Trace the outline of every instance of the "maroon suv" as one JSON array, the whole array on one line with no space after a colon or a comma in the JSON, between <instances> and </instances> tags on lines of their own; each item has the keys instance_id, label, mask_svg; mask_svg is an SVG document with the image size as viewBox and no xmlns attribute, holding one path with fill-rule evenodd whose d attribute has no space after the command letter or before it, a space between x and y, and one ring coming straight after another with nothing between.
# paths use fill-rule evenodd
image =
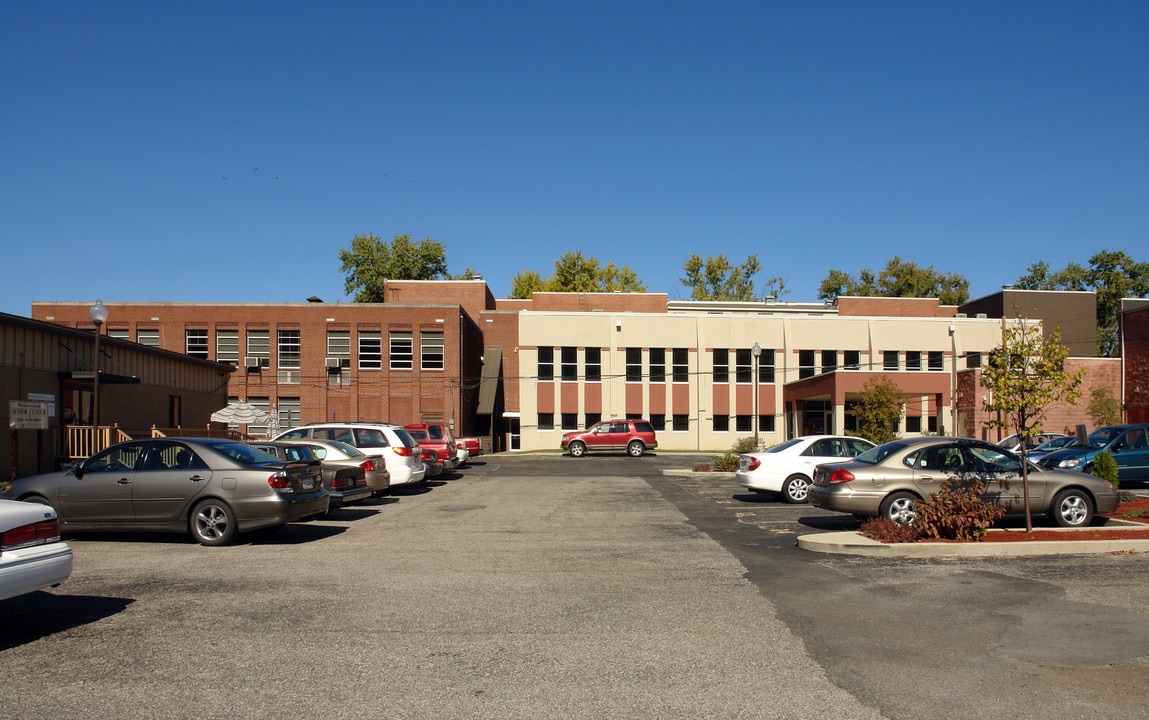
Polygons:
<instances>
[{"instance_id":1,"label":"maroon suv","mask_svg":"<svg viewBox=\"0 0 1149 720\"><path fill-rule=\"evenodd\" d=\"M624 451L631 456L640 457L646 450L657 448L656 432L648 421L640 419L612 419L597 423L586 430L564 433L561 443L561 448L576 458L593 451Z\"/></svg>"}]
</instances>

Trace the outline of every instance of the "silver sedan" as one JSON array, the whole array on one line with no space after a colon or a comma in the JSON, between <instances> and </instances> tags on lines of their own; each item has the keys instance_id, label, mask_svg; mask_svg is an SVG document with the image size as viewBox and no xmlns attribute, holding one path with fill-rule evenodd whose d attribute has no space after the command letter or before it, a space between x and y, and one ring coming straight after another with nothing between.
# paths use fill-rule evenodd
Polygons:
<instances>
[{"instance_id":1,"label":"silver sedan","mask_svg":"<svg viewBox=\"0 0 1149 720\"><path fill-rule=\"evenodd\" d=\"M188 439L139 439L114 445L67 470L17 479L2 493L3 498L48 504L57 511L62 532L95 531L138 531L189 533L203 545L222 545L233 541L238 533L275 527L327 512L329 501L318 467L302 463L286 463L239 442L210 438Z\"/></svg>"},{"instance_id":2,"label":"silver sedan","mask_svg":"<svg viewBox=\"0 0 1149 720\"><path fill-rule=\"evenodd\" d=\"M875 447L849 462L818 465L809 494L809 502L815 507L862 516L884 516L901 523L914 520L916 503L936 493L947 479L958 482L983 481L986 489L981 498L997 503L1010 514L1025 513L1021 459L1000 447L973 439L937 437L924 437L898 440ZM1120 497L1111 483L1083 473L1043 470L1031 463L1028 468L1029 503L1031 514L1047 514L1053 522L1064 527L1081 527L1089 525L1096 514L1113 513Z\"/></svg>"}]
</instances>

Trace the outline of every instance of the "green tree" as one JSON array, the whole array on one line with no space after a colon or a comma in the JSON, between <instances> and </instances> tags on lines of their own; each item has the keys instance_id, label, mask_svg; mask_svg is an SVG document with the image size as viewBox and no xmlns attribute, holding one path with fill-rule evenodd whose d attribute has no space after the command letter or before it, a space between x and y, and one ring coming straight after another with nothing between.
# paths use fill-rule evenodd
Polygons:
<instances>
[{"instance_id":1,"label":"green tree","mask_svg":"<svg viewBox=\"0 0 1149 720\"><path fill-rule=\"evenodd\" d=\"M1096 387L1091 390L1088 413L1095 427L1119 424L1122 419L1121 415L1122 405L1120 401L1113 397L1112 389L1106 387Z\"/></svg>"},{"instance_id":2,"label":"green tree","mask_svg":"<svg viewBox=\"0 0 1149 720\"><path fill-rule=\"evenodd\" d=\"M1097 346L1099 355L1106 357L1120 357L1120 343L1118 335L1118 321L1121 299L1133 297L1146 297L1149 293L1149 263L1135 261L1124 252L1103 250L1090 257L1088 267L1071 262L1063 270L1051 272L1048 263L1038 261L1030 265L1026 273L1014 284L1017 288L1039 290L1092 290L1097 294Z\"/></svg>"},{"instance_id":3,"label":"green tree","mask_svg":"<svg viewBox=\"0 0 1149 720\"><path fill-rule=\"evenodd\" d=\"M532 270L521 271L512 277L510 298L529 298L533 292L646 292L646 287L639 279L636 272L627 266L618 267L612 261L603 266L595 256L583 256L581 250L564 253L555 263L555 272L551 277L543 279L539 272Z\"/></svg>"},{"instance_id":4,"label":"green tree","mask_svg":"<svg viewBox=\"0 0 1149 720\"><path fill-rule=\"evenodd\" d=\"M904 396L900 388L887 375L874 375L866 383L854 409L859 435L877 444L882 444L898 438L896 430L905 406Z\"/></svg>"},{"instance_id":5,"label":"green tree","mask_svg":"<svg viewBox=\"0 0 1149 720\"><path fill-rule=\"evenodd\" d=\"M818 299L831 300L841 296L884 297L937 297L943 305L960 305L969 299L969 280L958 273L944 273L934 270L933 266L923 268L912 262L903 261L898 255L888 261L879 274L868 268L861 270L857 277L838 269L830 270L819 286Z\"/></svg>"},{"instance_id":6,"label":"green tree","mask_svg":"<svg viewBox=\"0 0 1149 720\"><path fill-rule=\"evenodd\" d=\"M427 237L415 244L407 234L396 235L390 244L383 241L375 234L354 236L350 248L340 249L341 271L345 273L345 293L352 296L355 302L385 302L384 288L386 280L427 280L448 278L444 244Z\"/></svg>"},{"instance_id":7,"label":"green tree","mask_svg":"<svg viewBox=\"0 0 1149 720\"><path fill-rule=\"evenodd\" d=\"M764 280L762 295L756 295L754 277L762 270L757 254L750 255L741 265L733 265L725 254L709 256L704 260L697 254L692 254L683 266L685 277L679 279L684 286L691 288L691 298L700 301L735 301L750 302L759 300L768 296L779 297L787 292L783 277L774 277Z\"/></svg>"},{"instance_id":8,"label":"green tree","mask_svg":"<svg viewBox=\"0 0 1149 720\"><path fill-rule=\"evenodd\" d=\"M1047 338L1043 334L1040 324L1020 318L1014 322L1003 321L1002 345L990 353L982 372L981 383L988 391L983 407L988 413L1001 413L1001 419L988 421L986 426L1010 429L1019 434L1021 442L1023 503L1026 509L1026 529L1032 532L1032 521L1029 504L1028 463L1026 457L1029 440L1041 430L1046 412L1055 403L1075 404L1081 393L1080 387L1086 370L1071 374L1063 368L1069 350L1060 342L1060 331L1056 331Z\"/></svg>"}]
</instances>

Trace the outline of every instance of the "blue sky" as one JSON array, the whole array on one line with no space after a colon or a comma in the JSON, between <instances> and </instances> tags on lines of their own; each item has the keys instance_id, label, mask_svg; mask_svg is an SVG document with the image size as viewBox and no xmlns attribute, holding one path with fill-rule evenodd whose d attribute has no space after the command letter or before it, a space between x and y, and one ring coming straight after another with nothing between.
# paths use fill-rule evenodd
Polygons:
<instances>
[{"instance_id":1,"label":"blue sky","mask_svg":"<svg viewBox=\"0 0 1149 720\"><path fill-rule=\"evenodd\" d=\"M764 268L758 280L781 275L793 301L812 301L828 270L879 269L893 256L970 278L973 298L1015 281L1039 258L1057 269L1107 248L1149 261L1149 2L330 2L65 2L14 0L0 4L0 311L28 316L32 300L217 302L348 301L337 253L359 233L443 241L452 274L473 268L504 298L516 273L533 269L548 277L561 254L574 251L633 268L651 290L687 299L681 268L692 252L741 262L756 252Z\"/></svg>"}]
</instances>

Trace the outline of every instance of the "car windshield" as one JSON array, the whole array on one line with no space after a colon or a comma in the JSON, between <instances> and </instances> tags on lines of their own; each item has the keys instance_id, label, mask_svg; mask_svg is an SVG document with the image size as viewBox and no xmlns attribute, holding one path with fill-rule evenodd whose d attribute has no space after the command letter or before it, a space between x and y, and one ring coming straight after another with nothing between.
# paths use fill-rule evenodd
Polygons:
<instances>
[{"instance_id":1,"label":"car windshield","mask_svg":"<svg viewBox=\"0 0 1149 720\"><path fill-rule=\"evenodd\" d=\"M1049 440L1036 448L1035 451L1050 451L1066 447L1076 443L1076 438L1070 436L1065 437L1060 437Z\"/></svg>"},{"instance_id":2,"label":"car windshield","mask_svg":"<svg viewBox=\"0 0 1149 720\"><path fill-rule=\"evenodd\" d=\"M1088 436L1089 448L1099 448L1103 447L1113 440L1123 429L1119 427L1107 427L1096 430Z\"/></svg>"},{"instance_id":3,"label":"car windshield","mask_svg":"<svg viewBox=\"0 0 1149 720\"><path fill-rule=\"evenodd\" d=\"M344 443L336 441L329 441L329 443L333 448L338 450L346 455L350 457L356 457L365 456L365 454L361 452L354 446Z\"/></svg>"},{"instance_id":4,"label":"car windshield","mask_svg":"<svg viewBox=\"0 0 1149 720\"><path fill-rule=\"evenodd\" d=\"M906 443L898 441L893 441L872 448L854 458L855 461L870 464L879 464L891 455L901 451L907 447Z\"/></svg>"},{"instance_id":5,"label":"car windshield","mask_svg":"<svg viewBox=\"0 0 1149 720\"><path fill-rule=\"evenodd\" d=\"M774 453L781 452L791 447L804 441L804 438L795 438L766 450L767 453Z\"/></svg>"}]
</instances>

